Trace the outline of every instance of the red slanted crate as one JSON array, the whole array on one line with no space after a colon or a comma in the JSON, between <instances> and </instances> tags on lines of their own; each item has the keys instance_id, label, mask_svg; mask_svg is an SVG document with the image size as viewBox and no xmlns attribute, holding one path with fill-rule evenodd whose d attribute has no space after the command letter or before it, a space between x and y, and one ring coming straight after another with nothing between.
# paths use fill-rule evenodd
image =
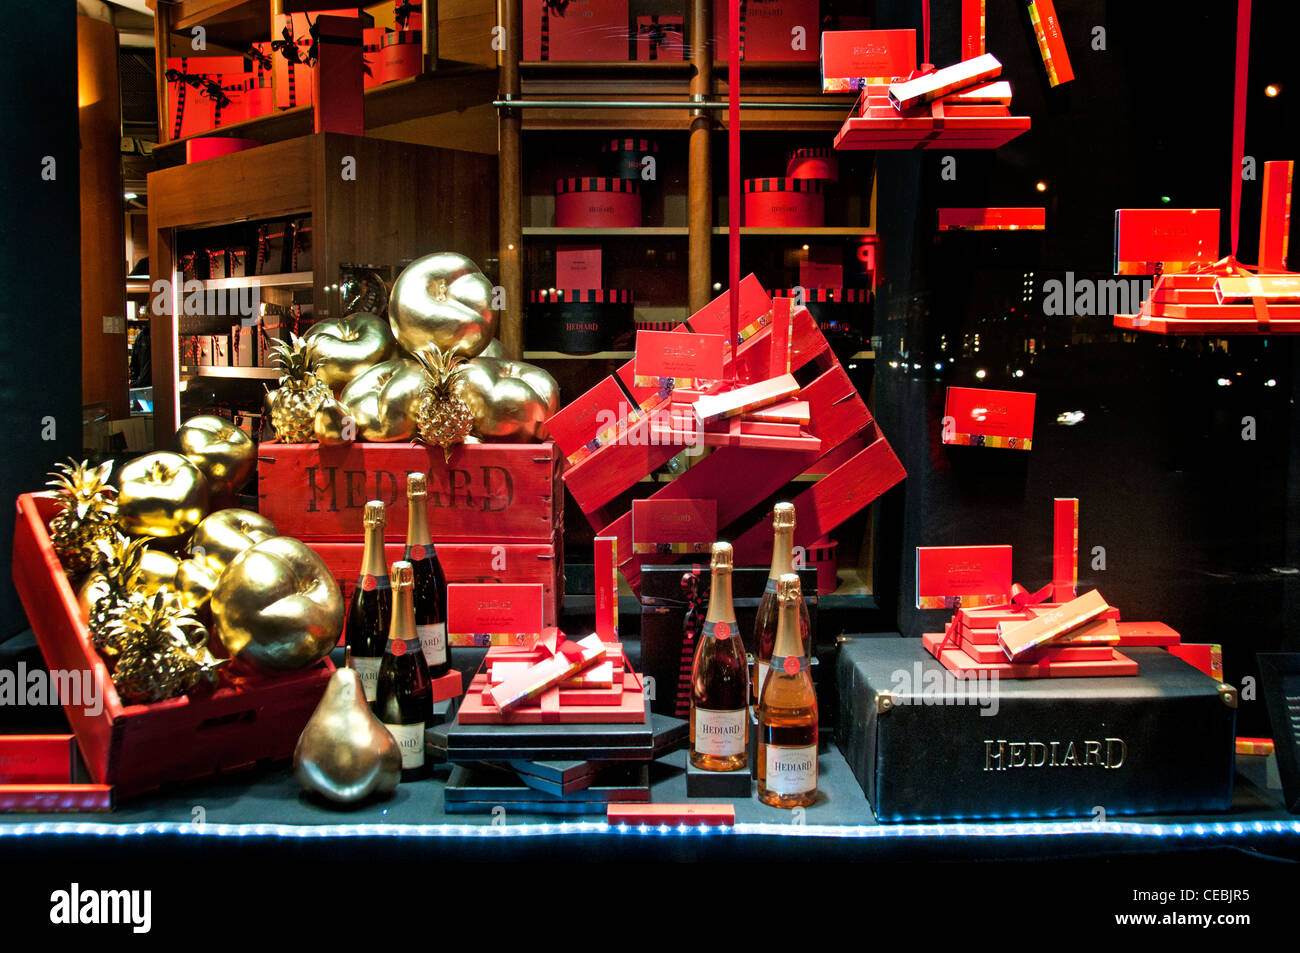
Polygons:
<instances>
[{"instance_id":1,"label":"red slanted crate","mask_svg":"<svg viewBox=\"0 0 1300 953\"><path fill-rule=\"evenodd\" d=\"M108 785L75 782L73 765L76 755L74 736L66 734L54 735L0 735L0 812L34 812L45 813L99 811L111 810L113 789Z\"/></svg>"},{"instance_id":2,"label":"red slanted crate","mask_svg":"<svg viewBox=\"0 0 1300 953\"><path fill-rule=\"evenodd\" d=\"M52 548L46 524L57 513L57 503L43 493L18 496L13 559L13 580L49 670L88 673L102 689L102 705L95 715L77 703L63 706L88 769L96 784L112 785L119 800L171 783L197 779L291 756L301 732L319 701L334 667L327 658L307 669L270 677L224 669L218 689L145 705L126 705L120 700L104 664L94 648L70 584Z\"/></svg>"},{"instance_id":3,"label":"red slanted crate","mask_svg":"<svg viewBox=\"0 0 1300 953\"><path fill-rule=\"evenodd\" d=\"M792 399L807 404L809 421L794 445L781 450L757 446L751 439L728 440L649 497L654 500L716 500L718 532L734 541L737 565L768 565L771 557L771 532L765 514L755 515L754 509L802 475L821 477L792 498L798 514L795 545L809 547L904 478L904 470L807 308L795 308L790 319L789 371L807 382ZM672 405L673 392L638 383L632 361L557 415L552 432L569 464L563 481L599 536L618 538L619 567L634 591L638 591L641 566L674 562L675 554L635 553L631 511L623 495L641 479L682 451L670 428L661 418ZM723 371L741 384L768 379L771 360L771 299L751 275L740 284L741 345L726 351ZM729 297L726 292L675 330L704 334L727 333Z\"/></svg>"},{"instance_id":4,"label":"red slanted crate","mask_svg":"<svg viewBox=\"0 0 1300 953\"><path fill-rule=\"evenodd\" d=\"M274 523L279 533L305 540L361 541L362 513L366 501L380 499L388 506L386 537L394 541L404 540L406 531L406 473L421 472L428 474L428 507L434 540L502 544L529 542L549 545L563 522L563 497L560 482L561 458L554 442L520 444L480 444L455 446L447 463L441 448L405 443L358 443L335 447L312 444L261 443L258 460L260 512Z\"/></svg>"}]
</instances>

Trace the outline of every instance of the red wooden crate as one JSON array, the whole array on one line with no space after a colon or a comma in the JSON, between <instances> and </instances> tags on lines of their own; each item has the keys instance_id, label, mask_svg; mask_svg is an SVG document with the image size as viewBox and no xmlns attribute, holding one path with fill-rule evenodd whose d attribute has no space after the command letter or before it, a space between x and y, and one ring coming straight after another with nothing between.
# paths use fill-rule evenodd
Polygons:
<instances>
[{"instance_id":1,"label":"red wooden crate","mask_svg":"<svg viewBox=\"0 0 1300 953\"><path fill-rule=\"evenodd\" d=\"M387 539L404 540L406 531L406 473L425 472L428 476L428 507L433 538L471 542L550 541L562 523L563 497L560 482L560 456L553 442L522 444L480 444L456 446L446 464L442 449L415 444L358 443L337 447L303 444L262 443L259 448L259 509L282 534L304 539L352 539L362 534L362 511L367 500L380 499L388 506Z\"/></svg>"},{"instance_id":2,"label":"red wooden crate","mask_svg":"<svg viewBox=\"0 0 1300 953\"><path fill-rule=\"evenodd\" d=\"M149 705L123 705L107 671L91 642L71 587L50 542L46 524L58 509L53 500L41 493L18 496L13 559L13 580L47 665L52 671L89 672L102 688L102 710L93 716L80 705L64 705L86 765L96 782L114 786L118 798L130 797L171 782L192 780L253 765L261 760L290 758L302 730L319 701L334 667L327 658L305 670L273 676L223 671L220 686L211 693L176 698Z\"/></svg>"},{"instance_id":3,"label":"red wooden crate","mask_svg":"<svg viewBox=\"0 0 1300 953\"><path fill-rule=\"evenodd\" d=\"M543 613L546 626L556 626L557 613L563 602L564 582L562 535L558 535L554 540L543 543L467 543L457 540L435 540L435 547L448 583L540 583L543 587ZM307 540L307 545L320 555L342 588L345 600L351 597L359 573L364 545L360 537L349 541ZM404 542L388 542L385 547L386 562L390 565L404 556Z\"/></svg>"}]
</instances>

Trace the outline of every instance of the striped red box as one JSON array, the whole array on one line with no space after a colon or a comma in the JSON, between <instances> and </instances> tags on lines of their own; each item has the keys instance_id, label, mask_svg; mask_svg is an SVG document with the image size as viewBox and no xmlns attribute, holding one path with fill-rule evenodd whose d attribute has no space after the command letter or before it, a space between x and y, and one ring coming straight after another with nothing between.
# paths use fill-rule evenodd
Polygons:
<instances>
[{"instance_id":1,"label":"striped red box","mask_svg":"<svg viewBox=\"0 0 1300 953\"><path fill-rule=\"evenodd\" d=\"M584 177L557 180L555 184L555 226L561 227L602 228L625 227L639 227L641 223L641 198L638 182L629 179L605 177Z\"/></svg>"},{"instance_id":2,"label":"striped red box","mask_svg":"<svg viewBox=\"0 0 1300 953\"><path fill-rule=\"evenodd\" d=\"M814 179L832 182L838 181L839 163L838 156L831 147L806 147L793 150L788 155L786 177L796 179Z\"/></svg>"},{"instance_id":3,"label":"striped red box","mask_svg":"<svg viewBox=\"0 0 1300 953\"><path fill-rule=\"evenodd\" d=\"M744 213L742 224L751 227L819 227L825 224L825 205L822 180L782 177L781 178L744 179Z\"/></svg>"}]
</instances>

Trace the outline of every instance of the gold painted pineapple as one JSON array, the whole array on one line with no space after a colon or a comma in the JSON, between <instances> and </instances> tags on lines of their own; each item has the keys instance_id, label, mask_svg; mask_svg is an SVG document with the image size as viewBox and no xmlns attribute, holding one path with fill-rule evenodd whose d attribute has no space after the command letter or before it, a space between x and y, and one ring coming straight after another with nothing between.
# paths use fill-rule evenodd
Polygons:
<instances>
[{"instance_id":1,"label":"gold painted pineapple","mask_svg":"<svg viewBox=\"0 0 1300 953\"><path fill-rule=\"evenodd\" d=\"M413 355L425 372L425 381L415 406L414 417L420 440L429 446L436 445L443 447L445 458L449 459L452 446L465 440L473 428L473 415L468 403L458 394L457 385L465 358L452 351L444 351L432 344Z\"/></svg>"},{"instance_id":2,"label":"gold painted pineapple","mask_svg":"<svg viewBox=\"0 0 1300 953\"><path fill-rule=\"evenodd\" d=\"M214 658L207 646L209 633L192 611L182 606L174 594L160 589L152 599L131 598L113 609L106 633L109 652L104 652L112 670L112 679L123 701L128 704L151 703L184 694L199 686L215 687L218 681L218 670L230 660Z\"/></svg>"},{"instance_id":3,"label":"gold painted pineapple","mask_svg":"<svg viewBox=\"0 0 1300 953\"><path fill-rule=\"evenodd\" d=\"M278 388L268 392L267 401L270 418L278 440L283 443L306 443L315 441L313 422L316 412L324 401L332 397L331 389L315 374L320 360L313 344L291 333L288 341L282 341L272 349L272 356L282 373Z\"/></svg>"},{"instance_id":4,"label":"gold painted pineapple","mask_svg":"<svg viewBox=\"0 0 1300 953\"><path fill-rule=\"evenodd\" d=\"M106 635L115 610L133 599L141 600L140 589L143 559L149 540L145 538L129 539L117 533L114 539L100 543L104 559L103 565L87 577L78 592L78 600L91 634L91 642L107 657L111 649Z\"/></svg>"},{"instance_id":5,"label":"gold painted pineapple","mask_svg":"<svg viewBox=\"0 0 1300 953\"><path fill-rule=\"evenodd\" d=\"M56 500L61 509L50 522L51 539L55 552L69 577L76 577L103 566L107 557L101 544L113 542L117 535L117 514L116 491L108 482L113 461L107 461L93 469L88 462L69 459L68 464L56 464L56 472L51 472L47 485L55 491Z\"/></svg>"}]
</instances>

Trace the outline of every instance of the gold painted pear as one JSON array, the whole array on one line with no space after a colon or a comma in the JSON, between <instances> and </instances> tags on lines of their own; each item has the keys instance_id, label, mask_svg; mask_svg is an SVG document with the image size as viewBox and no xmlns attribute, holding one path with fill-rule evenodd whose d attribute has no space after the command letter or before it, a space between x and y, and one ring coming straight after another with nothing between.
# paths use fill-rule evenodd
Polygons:
<instances>
[{"instance_id":1,"label":"gold painted pear","mask_svg":"<svg viewBox=\"0 0 1300 953\"><path fill-rule=\"evenodd\" d=\"M295 776L304 789L339 803L358 803L376 792L390 794L397 789L401 773L401 753L391 734L373 714L365 698L359 678L353 669L345 668L336 671L331 677L320 702L301 734L294 753Z\"/></svg>"}]
</instances>

